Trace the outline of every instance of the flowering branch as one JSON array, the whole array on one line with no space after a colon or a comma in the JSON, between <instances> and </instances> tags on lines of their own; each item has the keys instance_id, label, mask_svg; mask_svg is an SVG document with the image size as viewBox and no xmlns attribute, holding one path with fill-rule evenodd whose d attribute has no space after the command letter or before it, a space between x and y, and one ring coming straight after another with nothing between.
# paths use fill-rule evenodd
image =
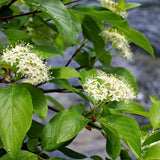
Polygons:
<instances>
[{"instance_id":1,"label":"flowering branch","mask_svg":"<svg viewBox=\"0 0 160 160\"><path fill-rule=\"evenodd\" d=\"M75 56L76 56L79 51L80 53L80 51L84 46L86 44L87 40L84 39L80 47L76 50L72 56L66 64L65 66L67 67Z\"/></svg>"},{"instance_id":2,"label":"flowering branch","mask_svg":"<svg viewBox=\"0 0 160 160\"><path fill-rule=\"evenodd\" d=\"M37 13L41 12L42 11L38 11L37 9L31 12L23 13L15 15L6 16L2 17L0 17L0 20L10 19L13 18L23 16Z\"/></svg>"}]
</instances>

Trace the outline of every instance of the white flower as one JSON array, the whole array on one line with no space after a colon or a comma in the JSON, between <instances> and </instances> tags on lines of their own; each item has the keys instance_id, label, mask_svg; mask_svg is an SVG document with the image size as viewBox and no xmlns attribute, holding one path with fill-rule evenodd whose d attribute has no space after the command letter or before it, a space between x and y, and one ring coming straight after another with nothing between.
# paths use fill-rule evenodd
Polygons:
<instances>
[{"instance_id":1,"label":"white flower","mask_svg":"<svg viewBox=\"0 0 160 160\"><path fill-rule=\"evenodd\" d=\"M136 96L133 89L129 84L122 79L122 80L119 79L115 76L111 74L107 74L104 72L98 72L98 75L92 78L87 78L83 84L84 90L89 96L94 98L97 102L99 101L103 102L104 101L123 101L132 100L137 97Z\"/></svg>"},{"instance_id":2,"label":"white flower","mask_svg":"<svg viewBox=\"0 0 160 160\"><path fill-rule=\"evenodd\" d=\"M129 59L131 59L133 56L133 54L131 50L130 49L129 42L126 38L125 35L119 33L116 28L108 28L107 30L103 31L102 35L103 35L104 38L108 41L112 42L112 48L116 49L120 49L121 51L120 55L121 55L126 58Z\"/></svg>"},{"instance_id":3,"label":"white flower","mask_svg":"<svg viewBox=\"0 0 160 160\"><path fill-rule=\"evenodd\" d=\"M32 46L28 44L25 44L21 43L23 44L17 44L15 47L11 46L7 47L9 48L4 49L2 57L2 61L4 61L12 66L16 66L17 70L17 73L21 73L23 77L28 78L24 81L30 80L27 82L30 82L34 84L42 83L47 81L50 79L49 74L48 75L49 70L43 62L36 54L31 51Z\"/></svg>"},{"instance_id":4,"label":"white flower","mask_svg":"<svg viewBox=\"0 0 160 160\"><path fill-rule=\"evenodd\" d=\"M125 10L121 10L118 6L118 3L117 3L112 0L97 0L100 1L102 5L106 8L107 8L113 12L117 14L118 14L124 18L127 17L127 14Z\"/></svg>"}]
</instances>

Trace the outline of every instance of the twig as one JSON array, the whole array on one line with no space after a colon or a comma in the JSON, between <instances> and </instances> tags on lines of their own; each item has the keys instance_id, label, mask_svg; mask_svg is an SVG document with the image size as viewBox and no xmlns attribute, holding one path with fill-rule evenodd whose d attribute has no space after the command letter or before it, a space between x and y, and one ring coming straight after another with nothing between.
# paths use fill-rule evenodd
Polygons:
<instances>
[{"instance_id":1,"label":"twig","mask_svg":"<svg viewBox=\"0 0 160 160\"><path fill-rule=\"evenodd\" d=\"M24 13L19 14L15 15L6 16L4 17L0 17L0 20L10 19L13 18L23 16L32 14L42 12L37 10L37 8L35 11Z\"/></svg>"},{"instance_id":2,"label":"twig","mask_svg":"<svg viewBox=\"0 0 160 160\"><path fill-rule=\"evenodd\" d=\"M66 5L72 4L83 0L74 0L76 1L73 1L63 4Z\"/></svg>"},{"instance_id":3,"label":"twig","mask_svg":"<svg viewBox=\"0 0 160 160\"><path fill-rule=\"evenodd\" d=\"M84 39L80 47L77 49L76 50L72 56L66 64L65 66L67 67L75 56L76 56L79 51L80 53L80 51L83 47L87 41L87 40Z\"/></svg>"},{"instance_id":4,"label":"twig","mask_svg":"<svg viewBox=\"0 0 160 160\"><path fill-rule=\"evenodd\" d=\"M48 109L49 109L56 112L60 112L60 110L58 108L51 106L48 105Z\"/></svg>"},{"instance_id":5,"label":"twig","mask_svg":"<svg viewBox=\"0 0 160 160\"><path fill-rule=\"evenodd\" d=\"M2 13L8 8L15 2L18 0L12 0L9 4L2 7L0 11L0 15Z\"/></svg>"},{"instance_id":6,"label":"twig","mask_svg":"<svg viewBox=\"0 0 160 160\"><path fill-rule=\"evenodd\" d=\"M81 66L74 69L77 70L77 71L85 67L86 66Z\"/></svg>"},{"instance_id":7,"label":"twig","mask_svg":"<svg viewBox=\"0 0 160 160\"><path fill-rule=\"evenodd\" d=\"M43 90L43 93L50 93L54 92L67 93L71 93L73 91L70 91L64 88L57 88L59 89L55 89ZM71 86L78 89L81 89L82 91L83 87L82 89L81 85L76 85L78 86Z\"/></svg>"}]
</instances>

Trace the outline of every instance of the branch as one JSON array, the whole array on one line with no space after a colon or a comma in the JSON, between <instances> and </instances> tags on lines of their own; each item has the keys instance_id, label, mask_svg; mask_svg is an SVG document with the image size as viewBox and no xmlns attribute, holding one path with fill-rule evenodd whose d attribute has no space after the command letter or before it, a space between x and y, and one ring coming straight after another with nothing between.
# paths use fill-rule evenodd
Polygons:
<instances>
[{"instance_id":1,"label":"branch","mask_svg":"<svg viewBox=\"0 0 160 160\"><path fill-rule=\"evenodd\" d=\"M32 14L42 12L37 10L37 8L35 11L24 13L19 14L15 15L8 16L2 17L0 17L0 20L10 19L13 18L23 16Z\"/></svg>"},{"instance_id":2,"label":"branch","mask_svg":"<svg viewBox=\"0 0 160 160\"><path fill-rule=\"evenodd\" d=\"M2 13L8 8L15 2L18 0L12 0L9 4L2 7L0 11L0 15Z\"/></svg>"},{"instance_id":3,"label":"branch","mask_svg":"<svg viewBox=\"0 0 160 160\"><path fill-rule=\"evenodd\" d=\"M66 64L65 67L67 67L75 56L76 56L79 51L80 53L80 51L86 43L88 41L84 39L80 47L76 50L72 56Z\"/></svg>"},{"instance_id":4,"label":"branch","mask_svg":"<svg viewBox=\"0 0 160 160\"><path fill-rule=\"evenodd\" d=\"M57 88L59 89L55 89L43 90L43 93L50 93L54 92L65 93L71 93L73 91L70 91L64 88ZM76 85L78 86L71 86L78 89L81 89L82 91L83 87L82 89L81 85Z\"/></svg>"},{"instance_id":5,"label":"branch","mask_svg":"<svg viewBox=\"0 0 160 160\"><path fill-rule=\"evenodd\" d=\"M55 112L60 112L60 110L58 108L54 107L48 105L48 109L49 109Z\"/></svg>"}]
</instances>

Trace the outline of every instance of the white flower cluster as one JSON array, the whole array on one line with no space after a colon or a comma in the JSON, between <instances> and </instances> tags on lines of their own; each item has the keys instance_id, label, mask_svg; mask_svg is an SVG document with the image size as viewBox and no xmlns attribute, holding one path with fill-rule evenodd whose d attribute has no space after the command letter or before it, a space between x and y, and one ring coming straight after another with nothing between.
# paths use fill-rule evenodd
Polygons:
<instances>
[{"instance_id":1,"label":"white flower cluster","mask_svg":"<svg viewBox=\"0 0 160 160\"><path fill-rule=\"evenodd\" d=\"M99 101L103 102L104 101L123 101L132 100L136 97L134 92L130 85L123 80L118 79L117 77L111 74L107 74L104 72L98 72L98 74L96 77L92 78L87 78L84 83L84 90L89 96L94 98L97 102Z\"/></svg>"},{"instance_id":2,"label":"white flower cluster","mask_svg":"<svg viewBox=\"0 0 160 160\"><path fill-rule=\"evenodd\" d=\"M117 3L112 0L97 0L100 1L102 5L106 8L107 8L113 12L117 14L118 14L124 18L127 17L127 14L125 10L123 10L119 9L118 4L119 3Z\"/></svg>"},{"instance_id":3,"label":"white flower cluster","mask_svg":"<svg viewBox=\"0 0 160 160\"><path fill-rule=\"evenodd\" d=\"M46 64L43 63L43 62L36 54L32 53L31 48L33 47L29 44L25 44L21 43L23 44L17 44L15 47L11 46L10 46L3 50L2 61L4 61L12 66L14 65L18 69L16 73L21 73L23 77L28 79L28 81L26 79L26 82L30 82L30 83L35 84L42 83L49 80L50 78L48 72L49 72L49 68L46 68Z\"/></svg>"},{"instance_id":4,"label":"white flower cluster","mask_svg":"<svg viewBox=\"0 0 160 160\"><path fill-rule=\"evenodd\" d=\"M116 28L108 28L107 30L103 31L102 35L103 35L104 38L108 41L112 42L112 48L116 49L120 49L121 51L120 55L121 55L126 58L129 59L131 59L133 56L133 54L131 50L130 49L129 42L126 38L125 35L119 33Z\"/></svg>"}]
</instances>

